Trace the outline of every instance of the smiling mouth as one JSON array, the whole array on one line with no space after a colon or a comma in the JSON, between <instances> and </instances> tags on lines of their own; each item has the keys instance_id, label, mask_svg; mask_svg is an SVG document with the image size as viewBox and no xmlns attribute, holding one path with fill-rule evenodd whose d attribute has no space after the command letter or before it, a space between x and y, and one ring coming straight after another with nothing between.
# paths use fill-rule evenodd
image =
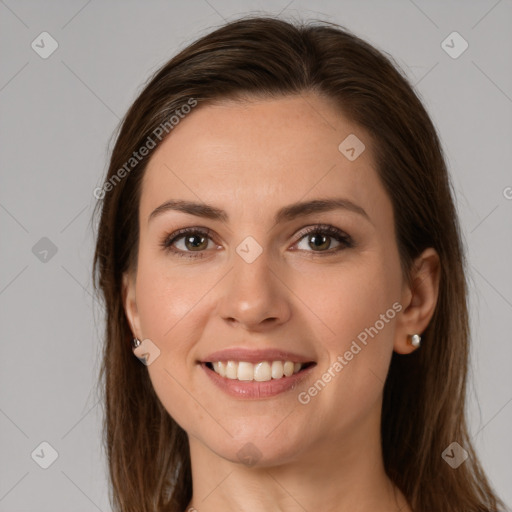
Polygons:
<instances>
[{"instance_id":1,"label":"smiling mouth","mask_svg":"<svg viewBox=\"0 0 512 512\"><path fill-rule=\"evenodd\" d=\"M242 381L250 381L263 382L285 378L289 377L298 373L315 364L314 362L301 363L289 361L264 361L256 363L241 361L227 360L229 361L206 362L205 365L208 369L227 379Z\"/></svg>"}]
</instances>

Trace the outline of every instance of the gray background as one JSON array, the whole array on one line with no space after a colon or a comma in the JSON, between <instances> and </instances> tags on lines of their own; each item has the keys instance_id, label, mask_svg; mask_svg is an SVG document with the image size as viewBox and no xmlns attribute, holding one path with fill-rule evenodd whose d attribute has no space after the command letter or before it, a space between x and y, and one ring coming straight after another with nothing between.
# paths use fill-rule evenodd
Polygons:
<instances>
[{"instance_id":1,"label":"gray background","mask_svg":"<svg viewBox=\"0 0 512 512\"><path fill-rule=\"evenodd\" d=\"M101 407L94 389L98 370L103 314L93 298L90 273L94 239L90 220L94 204L93 189L100 185L106 169L111 134L149 75L175 53L214 26L239 15L263 11L293 18L319 18L340 23L392 55L413 80L440 132L456 192L470 272L473 339L469 412L471 433L484 466L500 495L512 504L512 440L512 348L510 326L512 315L512 0L437 1L248 1L211 0L167 1L58 1L48 2L0 0L0 51L1 158L0 217L1 232L0 317L2 340L0 411L0 511L109 511L105 457L101 447ZM456 59L447 54L440 43L455 30L469 43L469 48ZM58 42L58 49L44 60L30 45L45 30ZM50 450L38 446L46 440L59 454L49 469L42 469L33 459L50 461ZM457 51L460 42L449 43Z\"/></svg>"}]
</instances>

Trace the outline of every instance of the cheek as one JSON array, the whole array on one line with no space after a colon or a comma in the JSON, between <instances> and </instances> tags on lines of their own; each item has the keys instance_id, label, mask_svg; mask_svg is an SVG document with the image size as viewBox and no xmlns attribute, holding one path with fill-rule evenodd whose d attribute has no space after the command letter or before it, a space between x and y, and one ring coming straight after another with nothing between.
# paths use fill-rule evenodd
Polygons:
<instances>
[{"instance_id":1,"label":"cheek","mask_svg":"<svg viewBox=\"0 0 512 512\"><path fill-rule=\"evenodd\" d=\"M136 296L142 331L146 337L157 340L165 344L170 338L174 340L173 348L179 347L182 343L173 335L180 330L180 325L198 305L201 299L215 284L215 276L210 272L198 270L200 268L185 265L179 266L170 260L171 256L155 255L146 250L146 254L141 254L139 260Z\"/></svg>"},{"instance_id":2,"label":"cheek","mask_svg":"<svg viewBox=\"0 0 512 512\"><path fill-rule=\"evenodd\" d=\"M396 284L391 283L389 275L382 271L382 267L379 263L371 264L366 264L359 267L352 266L345 272L341 268L327 279L306 281L302 293L308 292L308 305L322 321L316 323L328 326L321 331L328 333L325 337L317 336L325 355L318 376L325 386L317 380L298 390L302 404L306 404L304 410L317 419L317 423L329 425L336 432L348 432L375 411L383 389L393 349L394 326L397 304ZM340 415L332 413L341 409L345 412Z\"/></svg>"},{"instance_id":3,"label":"cheek","mask_svg":"<svg viewBox=\"0 0 512 512\"><path fill-rule=\"evenodd\" d=\"M308 297L307 305L322 321L314 320L326 335L318 338L326 357L321 372L329 373L324 379L330 382L322 392L322 396L313 407L318 407L319 417L332 408L336 409L342 404L351 414L339 420L339 427L346 422L365 415L381 394L386 377L393 348L395 319L397 314L400 285L398 261L383 259L380 250L360 255L359 263L345 266L341 265L326 276L304 280L299 295Z\"/></svg>"},{"instance_id":4,"label":"cheek","mask_svg":"<svg viewBox=\"0 0 512 512\"><path fill-rule=\"evenodd\" d=\"M141 329L145 338L149 338L160 350L159 355L148 367L149 376L155 392L164 407L175 421L189 432L194 431L189 427L199 421L206 420L204 410L193 397L200 396L191 386L189 374L191 362L190 349L200 337L203 329L202 320L197 314L201 306L200 300L215 282L203 273L202 277L174 269L159 257L150 259L140 255L137 279L137 303Z\"/></svg>"},{"instance_id":5,"label":"cheek","mask_svg":"<svg viewBox=\"0 0 512 512\"><path fill-rule=\"evenodd\" d=\"M318 333L324 341L325 348L333 355L345 351L351 343L358 335L378 322L381 338L388 337L395 313L393 309L386 317L387 312L399 297L399 283L395 282L396 278L396 271L392 265L386 264L376 252L358 256L358 262L336 266L316 272L310 269L294 282L292 287L303 300L312 322L318 325ZM386 316L385 328L380 320L382 314Z\"/></svg>"}]
</instances>

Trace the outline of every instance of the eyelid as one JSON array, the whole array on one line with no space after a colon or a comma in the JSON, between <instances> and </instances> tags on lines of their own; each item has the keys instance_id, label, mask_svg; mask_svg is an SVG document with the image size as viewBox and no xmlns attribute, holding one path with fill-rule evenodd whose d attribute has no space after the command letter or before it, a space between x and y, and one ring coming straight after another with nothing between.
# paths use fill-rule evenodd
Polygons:
<instances>
[{"instance_id":1,"label":"eyelid","mask_svg":"<svg viewBox=\"0 0 512 512\"><path fill-rule=\"evenodd\" d=\"M351 236L343 230L332 225L328 224L312 224L300 230L297 236L297 241L301 240L305 236L311 233L321 232L329 234L332 236L336 235L344 238L348 240L352 240Z\"/></svg>"}]
</instances>

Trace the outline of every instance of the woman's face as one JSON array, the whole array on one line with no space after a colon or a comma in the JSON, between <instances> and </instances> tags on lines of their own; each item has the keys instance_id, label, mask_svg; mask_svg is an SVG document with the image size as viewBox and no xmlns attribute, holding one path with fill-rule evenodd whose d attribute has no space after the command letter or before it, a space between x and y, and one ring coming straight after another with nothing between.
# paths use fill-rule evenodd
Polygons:
<instances>
[{"instance_id":1,"label":"woman's face","mask_svg":"<svg viewBox=\"0 0 512 512\"><path fill-rule=\"evenodd\" d=\"M147 367L154 389L167 411L188 434L193 450L203 450L234 461L271 465L352 446L359 447L363 439L378 439L382 391L393 348L404 347L406 332L401 325L402 303L411 296L402 278L395 236L392 204L377 176L370 138L361 128L350 122L326 100L311 94L245 102L229 102L197 107L177 125L151 157L143 180L139 214L140 234L137 271L132 280L125 280L125 306L134 333L156 357ZM188 203L183 207L157 208L169 201ZM190 233L175 233L186 228Z\"/></svg>"}]
</instances>

